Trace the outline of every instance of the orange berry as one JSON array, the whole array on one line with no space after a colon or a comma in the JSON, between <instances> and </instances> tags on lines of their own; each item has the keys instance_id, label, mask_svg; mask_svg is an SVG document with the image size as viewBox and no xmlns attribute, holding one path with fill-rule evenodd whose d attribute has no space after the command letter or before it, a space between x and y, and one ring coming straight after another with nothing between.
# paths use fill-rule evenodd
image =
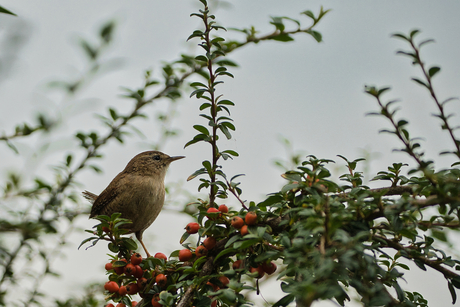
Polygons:
<instances>
[{"instance_id":1,"label":"orange berry","mask_svg":"<svg viewBox=\"0 0 460 307\"><path fill-rule=\"evenodd\" d=\"M126 286L121 286L120 288L119 286L118 294L121 296L125 296L128 292L126 288Z\"/></svg>"},{"instance_id":2,"label":"orange berry","mask_svg":"<svg viewBox=\"0 0 460 307\"><path fill-rule=\"evenodd\" d=\"M224 276L220 276L219 279L219 281L223 284L224 288L225 286L226 288L229 283L230 282L228 277Z\"/></svg>"},{"instance_id":3,"label":"orange berry","mask_svg":"<svg viewBox=\"0 0 460 307\"><path fill-rule=\"evenodd\" d=\"M148 284L148 280L147 279L142 277L143 278L139 278L137 281L137 284L140 290L141 290Z\"/></svg>"},{"instance_id":4,"label":"orange berry","mask_svg":"<svg viewBox=\"0 0 460 307\"><path fill-rule=\"evenodd\" d=\"M131 257L131 259L130 260L133 265L139 265L142 261L142 257L140 253L134 253Z\"/></svg>"},{"instance_id":5,"label":"orange berry","mask_svg":"<svg viewBox=\"0 0 460 307\"><path fill-rule=\"evenodd\" d=\"M259 279L263 277L265 273L261 267L262 266L260 266L256 268L252 267L250 268L250 272L253 273L257 272L258 274L255 278Z\"/></svg>"},{"instance_id":6,"label":"orange berry","mask_svg":"<svg viewBox=\"0 0 460 307\"><path fill-rule=\"evenodd\" d=\"M133 295L139 292L139 286L135 283L131 283L126 286L127 294Z\"/></svg>"},{"instance_id":7,"label":"orange berry","mask_svg":"<svg viewBox=\"0 0 460 307\"><path fill-rule=\"evenodd\" d=\"M207 214L208 213L206 216L211 220L216 220L221 215L219 210L213 207L212 207L207 210ZM214 213L219 213L219 215L217 215Z\"/></svg>"},{"instance_id":8,"label":"orange berry","mask_svg":"<svg viewBox=\"0 0 460 307\"><path fill-rule=\"evenodd\" d=\"M134 307L138 305L138 302L136 301L132 301L131 306Z\"/></svg>"},{"instance_id":9,"label":"orange berry","mask_svg":"<svg viewBox=\"0 0 460 307\"><path fill-rule=\"evenodd\" d=\"M159 274L157 275L155 280L158 286L162 288L166 286L167 282L167 277L163 274Z\"/></svg>"},{"instance_id":10,"label":"orange berry","mask_svg":"<svg viewBox=\"0 0 460 307\"><path fill-rule=\"evenodd\" d=\"M114 293L118 291L119 289L119 285L114 281L108 281L104 286L105 290L110 291L108 292Z\"/></svg>"},{"instance_id":11,"label":"orange berry","mask_svg":"<svg viewBox=\"0 0 460 307\"><path fill-rule=\"evenodd\" d=\"M255 225L257 222L257 214L255 212L251 211L247 213L245 217L245 221L247 225Z\"/></svg>"},{"instance_id":12,"label":"orange berry","mask_svg":"<svg viewBox=\"0 0 460 307\"><path fill-rule=\"evenodd\" d=\"M244 221L241 217L237 216L236 216L232 218L231 223L231 224L234 228L239 229L244 225Z\"/></svg>"},{"instance_id":13,"label":"orange berry","mask_svg":"<svg viewBox=\"0 0 460 307\"><path fill-rule=\"evenodd\" d=\"M117 275L120 275L124 273L124 266L120 266L122 267L113 267L114 270ZM127 260L125 259L120 259L116 261L121 261L127 263Z\"/></svg>"},{"instance_id":14,"label":"orange berry","mask_svg":"<svg viewBox=\"0 0 460 307\"><path fill-rule=\"evenodd\" d=\"M159 303L160 300L159 293L155 293L157 294L154 294L153 299L152 297L151 303L153 307L160 307L164 306Z\"/></svg>"},{"instance_id":15,"label":"orange berry","mask_svg":"<svg viewBox=\"0 0 460 307\"><path fill-rule=\"evenodd\" d=\"M214 292L220 289L218 286L208 281L206 284L212 287Z\"/></svg>"},{"instance_id":16,"label":"orange berry","mask_svg":"<svg viewBox=\"0 0 460 307\"><path fill-rule=\"evenodd\" d=\"M110 263L106 263L105 265L105 269L108 271L113 269L113 264L109 262Z\"/></svg>"},{"instance_id":17,"label":"orange berry","mask_svg":"<svg viewBox=\"0 0 460 307\"><path fill-rule=\"evenodd\" d=\"M189 222L185 228L187 233L192 234L193 234L197 233L200 227L200 225L199 224L195 222L191 222L190 224Z\"/></svg>"},{"instance_id":18,"label":"orange berry","mask_svg":"<svg viewBox=\"0 0 460 307\"><path fill-rule=\"evenodd\" d=\"M166 255L160 252L156 253L154 256L154 258L163 259L166 261L167 259Z\"/></svg>"},{"instance_id":19,"label":"orange berry","mask_svg":"<svg viewBox=\"0 0 460 307\"><path fill-rule=\"evenodd\" d=\"M205 246L201 245L197 247L195 251L197 257L199 258L203 256L206 256L208 252L208 251Z\"/></svg>"},{"instance_id":20,"label":"orange berry","mask_svg":"<svg viewBox=\"0 0 460 307\"><path fill-rule=\"evenodd\" d=\"M203 241L203 245L209 250L213 249L215 246L217 241L216 240L214 237L208 237Z\"/></svg>"},{"instance_id":21,"label":"orange berry","mask_svg":"<svg viewBox=\"0 0 460 307\"><path fill-rule=\"evenodd\" d=\"M180 261L188 261L193 258L193 253L188 249L183 249L179 251L179 255L178 256Z\"/></svg>"},{"instance_id":22,"label":"orange berry","mask_svg":"<svg viewBox=\"0 0 460 307\"><path fill-rule=\"evenodd\" d=\"M241 228L240 232L242 236L244 236L249 233L248 228L248 227L249 226L245 225L242 227Z\"/></svg>"},{"instance_id":23,"label":"orange berry","mask_svg":"<svg viewBox=\"0 0 460 307\"><path fill-rule=\"evenodd\" d=\"M228 208L225 204L223 204L219 206L218 209L220 212L224 213L228 213L229 209Z\"/></svg>"},{"instance_id":24,"label":"orange berry","mask_svg":"<svg viewBox=\"0 0 460 307\"><path fill-rule=\"evenodd\" d=\"M132 263L128 263L124 268L124 272L127 276L134 275L132 274L136 273L136 268Z\"/></svg>"},{"instance_id":25,"label":"orange berry","mask_svg":"<svg viewBox=\"0 0 460 307\"><path fill-rule=\"evenodd\" d=\"M138 265L134 265L135 269L136 269L134 273L131 274L136 278L140 278L142 277L144 272L142 268Z\"/></svg>"},{"instance_id":26,"label":"orange berry","mask_svg":"<svg viewBox=\"0 0 460 307\"><path fill-rule=\"evenodd\" d=\"M269 275L273 274L276 271L277 267L275 263L273 262L266 262L268 263L263 263L261 266L262 270Z\"/></svg>"},{"instance_id":27,"label":"orange berry","mask_svg":"<svg viewBox=\"0 0 460 307\"><path fill-rule=\"evenodd\" d=\"M245 268L244 267L243 260L239 260L235 261L232 265L232 266L234 270L239 269Z\"/></svg>"}]
</instances>

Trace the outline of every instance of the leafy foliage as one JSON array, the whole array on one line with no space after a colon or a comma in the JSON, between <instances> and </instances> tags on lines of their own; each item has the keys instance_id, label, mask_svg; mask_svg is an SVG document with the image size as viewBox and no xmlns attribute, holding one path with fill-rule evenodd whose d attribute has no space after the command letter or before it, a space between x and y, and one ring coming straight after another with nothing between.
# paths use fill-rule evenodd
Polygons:
<instances>
[{"instance_id":1,"label":"leafy foliage","mask_svg":"<svg viewBox=\"0 0 460 307\"><path fill-rule=\"evenodd\" d=\"M338 154L340 161L344 161L347 171L335 180L330 167L335 161L310 155L303 159L294 155L290 161L299 164L282 174L287 184L261 201L247 201L242 198L242 186L235 180L242 174L230 175L223 169L221 159L228 160L240 156L234 149L223 149L222 139L231 139L236 127L230 114L235 103L219 94L218 85L233 76L229 70L235 63L225 57L245 44L271 40L290 42L297 33L306 33L320 43L323 36L314 28L329 11L321 8L318 14L308 11L301 13L312 21L312 25L304 29L299 21L286 16L272 17L273 32L262 36L253 28L233 29L245 35L245 41L228 41L217 35L227 30L216 22L205 0L200 0L204 8L191 15L202 20L202 28L195 30L187 39L198 40L202 53L198 55L181 55L180 59L162 66L163 80L153 79L151 71L145 71L143 84L138 89L124 89L126 98L133 103L131 111L123 113L111 107L105 115L99 115L102 131L79 131L73 136L84 158L77 163L73 155L67 154L56 168L56 183L36 177L33 188L24 188L19 174L11 174L3 189L2 200L21 199L34 201L29 207L18 211L10 210L7 216L0 219L0 233L16 233L20 243L11 249L1 244L0 260L4 266L0 304L6 304L8 288L14 287L19 277L14 264L39 245L42 237L59 235L58 220L67 219L71 225L75 217L82 213L76 206L67 206L69 201L77 203L74 187L77 175L84 169L100 170L92 161L102 157L101 149L113 138L123 143L131 131L139 132L132 122L139 117L147 117L146 107L161 98L168 98L172 105L192 87L190 96L200 100L200 122L192 127L197 133L185 146L209 146L210 154L188 180L199 179L197 190L209 190L208 199L197 199L192 203L198 231L186 231L179 240L182 246L167 257L161 254L142 260L135 252L137 245L135 241L123 236L126 232L121 226L130 222L117 214L97 217L99 224L87 232L92 235L81 243L91 246L101 241L108 242L109 255L105 299L130 306L138 293L142 298L138 306L251 306L247 292L259 293L259 284L268 275L275 275L284 294L273 306L287 306L294 302L298 306L310 306L316 301L331 300L344 307L354 292L363 306L429 306L421 293L404 291L400 282L409 269L408 262L424 271L430 267L444 276L454 304L460 283L460 261L443 250L447 241L446 229L459 229L460 171L456 166L460 163L460 144L444 105L453 99L439 100L431 82L441 69L436 66L426 68L419 51L430 39L417 44L415 38L419 31L393 35L409 44L410 51L399 51L421 69L422 77L412 79L428 91L440 112L434 115L441 120L441 127L451 138L454 147L439 153L452 155L456 160L449 169L436 170L434 162L425 158L421 142L409 133L409 121L397 117L396 100L384 103L383 96L390 89L367 86L365 91L377 101L379 110L369 114L385 117L391 127L381 131L394 135L402 144L399 150L411 157L415 165L394 163L371 179L379 188L370 188L359 169L362 158L351 160ZM96 46L82 40L81 45L90 63L86 76L75 81L54 83L74 96L99 66L99 58L112 39L114 24L109 22L99 32L100 42ZM14 133L4 135L0 139L15 152L14 139L29 136L39 131L52 132L58 123L42 115L37 125L23 124L17 126ZM46 269L34 276L35 284L25 301L29 305L40 305L39 282L47 276L57 274L50 269L51 255L45 251L39 251ZM101 303L96 290L90 286L86 298L56 301L56 306L95 306ZM160 148L164 142L175 134L175 130L166 128L155 147ZM234 196L241 208L228 208L223 202ZM158 116L159 123L167 123L170 113ZM28 215L31 207L38 206L35 220ZM294 25L295 30L287 30L287 25ZM195 76L198 81L187 81Z\"/></svg>"}]
</instances>

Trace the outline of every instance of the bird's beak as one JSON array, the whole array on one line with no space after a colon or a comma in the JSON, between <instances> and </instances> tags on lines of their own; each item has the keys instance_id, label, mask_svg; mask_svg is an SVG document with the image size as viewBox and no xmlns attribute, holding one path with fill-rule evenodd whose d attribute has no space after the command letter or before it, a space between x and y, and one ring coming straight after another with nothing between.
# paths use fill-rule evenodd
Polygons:
<instances>
[{"instance_id":1,"label":"bird's beak","mask_svg":"<svg viewBox=\"0 0 460 307\"><path fill-rule=\"evenodd\" d=\"M178 160L184 158L185 158L185 156L172 156L174 157L170 157L169 160L171 162L176 161L174 160Z\"/></svg>"}]
</instances>

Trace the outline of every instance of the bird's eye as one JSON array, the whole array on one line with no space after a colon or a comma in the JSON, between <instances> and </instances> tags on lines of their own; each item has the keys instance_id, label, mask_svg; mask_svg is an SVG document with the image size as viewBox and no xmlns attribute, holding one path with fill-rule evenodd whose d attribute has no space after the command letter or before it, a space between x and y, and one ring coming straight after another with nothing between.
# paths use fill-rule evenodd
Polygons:
<instances>
[{"instance_id":1,"label":"bird's eye","mask_svg":"<svg viewBox=\"0 0 460 307\"><path fill-rule=\"evenodd\" d=\"M153 160L159 161L161 159L159 155L154 155L153 158Z\"/></svg>"}]
</instances>

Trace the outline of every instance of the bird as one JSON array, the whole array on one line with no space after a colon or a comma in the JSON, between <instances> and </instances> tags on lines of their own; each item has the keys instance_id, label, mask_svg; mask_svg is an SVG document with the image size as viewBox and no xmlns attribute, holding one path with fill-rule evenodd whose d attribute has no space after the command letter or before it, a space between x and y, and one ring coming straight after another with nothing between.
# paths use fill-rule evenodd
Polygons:
<instances>
[{"instance_id":1,"label":"bird","mask_svg":"<svg viewBox=\"0 0 460 307\"><path fill-rule=\"evenodd\" d=\"M83 196L92 203L92 207L89 219L101 215L105 215L110 216L114 213L121 213L122 218L129 219L132 223L123 225L130 233L134 233L147 255L147 258L151 256L142 240L144 231L153 223L159 214L164 204L165 196L165 190L164 181L167 170L171 162L184 158L184 156L169 156L159 151L145 151L137 155L130 160L122 172L121 171L99 195L86 191L82 192Z\"/></svg>"}]
</instances>

